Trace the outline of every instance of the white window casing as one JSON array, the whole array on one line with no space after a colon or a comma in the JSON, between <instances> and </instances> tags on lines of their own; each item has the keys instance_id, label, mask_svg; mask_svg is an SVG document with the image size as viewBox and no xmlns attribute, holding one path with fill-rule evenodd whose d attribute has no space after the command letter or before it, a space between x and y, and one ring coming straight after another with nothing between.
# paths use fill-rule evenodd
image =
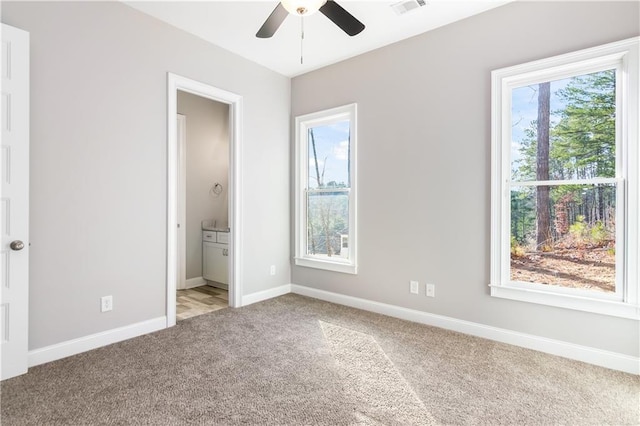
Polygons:
<instances>
[{"instance_id":1,"label":"white window casing","mask_svg":"<svg viewBox=\"0 0 640 426\"><path fill-rule=\"evenodd\" d=\"M344 273L357 274L357 121L357 107L356 103L295 117L295 254L294 261L297 266L309 267ZM308 164L309 166L309 129L321 126L329 126L335 123L349 121L349 183L348 188L317 188L310 190ZM337 237L342 250L347 249L347 253L331 256L307 253L307 248L308 228L307 230L308 208L307 197L309 193L319 194L323 192L342 193L348 198L348 233ZM347 241L346 247L343 241Z\"/></svg>"},{"instance_id":2,"label":"white window casing","mask_svg":"<svg viewBox=\"0 0 640 426\"><path fill-rule=\"evenodd\" d=\"M640 261L638 245L639 235L640 162L639 137L639 37L625 40L542 60L492 71L492 124L491 261L490 284L491 296L640 320L640 297L638 265ZM510 275L510 196L512 187L547 185L610 184L616 187L616 291L610 293L512 281ZM512 141L511 98L512 90L519 87L602 71L616 69L616 174L614 178L601 178L561 181L513 182L511 174L511 147Z\"/></svg>"}]
</instances>

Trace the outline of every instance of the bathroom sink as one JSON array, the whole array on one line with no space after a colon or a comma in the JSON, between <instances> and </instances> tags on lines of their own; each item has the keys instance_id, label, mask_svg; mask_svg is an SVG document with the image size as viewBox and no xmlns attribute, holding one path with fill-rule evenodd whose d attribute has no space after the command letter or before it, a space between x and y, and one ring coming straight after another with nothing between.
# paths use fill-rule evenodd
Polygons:
<instances>
[{"instance_id":1,"label":"bathroom sink","mask_svg":"<svg viewBox=\"0 0 640 426\"><path fill-rule=\"evenodd\" d=\"M209 220L203 220L201 223L201 229L204 231L226 232L230 232L230 228L228 227L223 227L217 226L217 221L213 219Z\"/></svg>"}]
</instances>

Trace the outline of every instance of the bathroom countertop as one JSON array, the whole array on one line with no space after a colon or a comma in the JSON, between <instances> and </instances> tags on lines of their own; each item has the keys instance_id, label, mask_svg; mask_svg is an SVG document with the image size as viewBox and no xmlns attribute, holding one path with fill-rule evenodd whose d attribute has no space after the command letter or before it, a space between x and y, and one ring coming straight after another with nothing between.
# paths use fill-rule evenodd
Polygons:
<instances>
[{"instance_id":1,"label":"bathroom countertop","mask_svg":"<svg viewBox=\"0 0 640 426\"><path fill-rule=\"evenodd\" d=\"M206 231L225 232L230 232L230 228L227 228L211 227L204 226L203 225L202 230Z\"/></svg>"}]
</instances>

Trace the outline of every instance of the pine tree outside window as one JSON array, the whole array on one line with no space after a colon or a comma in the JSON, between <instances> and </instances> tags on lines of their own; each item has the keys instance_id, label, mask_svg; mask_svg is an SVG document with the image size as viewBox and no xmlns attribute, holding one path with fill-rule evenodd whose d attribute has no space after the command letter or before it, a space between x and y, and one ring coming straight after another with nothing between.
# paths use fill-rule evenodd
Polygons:
<instances>
[{"instance_id":1,"label":"pine tree outside window","mask_svg":"<svg viewBox=\"0 0 640 426\"><path fill-rule=\"evenodd\" d=\"M631 318L640 318L638 279L638 166L638 38L495 71L492 75L492 243L491 295L500 297Z\"/></svg>"}]
</instances>

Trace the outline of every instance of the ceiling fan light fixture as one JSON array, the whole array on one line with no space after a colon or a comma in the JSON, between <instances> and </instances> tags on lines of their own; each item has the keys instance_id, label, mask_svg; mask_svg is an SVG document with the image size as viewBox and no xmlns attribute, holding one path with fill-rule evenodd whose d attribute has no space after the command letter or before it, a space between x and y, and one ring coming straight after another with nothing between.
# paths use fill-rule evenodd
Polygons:
<instances>
[{"instance_id":1,"label":"ceiling fan light fixture","mask_svg":"<svg viewBox=\"0 0 640 426\"><path fill-rule=\"evenodd\" d=\"M307 16L311 15L316 12L325 4L327 0L282 0L281 2L284 7L290 14L298 16Z\"/></svg>"}]
</instances>

